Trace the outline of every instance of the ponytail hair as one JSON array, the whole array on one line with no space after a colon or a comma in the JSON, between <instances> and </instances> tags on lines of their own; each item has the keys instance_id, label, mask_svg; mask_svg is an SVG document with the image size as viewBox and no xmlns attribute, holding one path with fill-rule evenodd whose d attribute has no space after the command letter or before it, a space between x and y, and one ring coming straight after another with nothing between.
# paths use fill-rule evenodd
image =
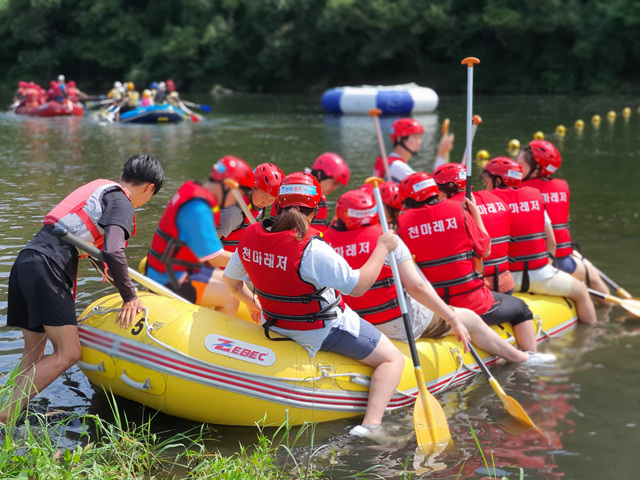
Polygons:
<instances>
[{"instance_id":1,"label":"ponytail hair","mask_svg":"<svg viewBox=\"0 0 640 480\"><path fill-rule=\"evenodd\" d=\"M318 210L315 208L300 206L291 206L285 208L278 212L278 216L274 220L271 230L271 232L276 232L292 230L295 231L295 238L299 241L304 240L307 236L309 229L309 222L307 216L311 213Z\"/></svg>"},{"instance_id":2,"label":"ponytail hair","mask_svg":"<svg viewBox=\"0 0 640 480\"><path fill-rule=\"evenodd\" d=\"M539 164L535 161L532 150L531 145L527 145L521 149L520 154L523 154L523 158L530 168L530 171L526 178L523 178L523 181L530 178L534 174L538 171L538 177L541 169Z\"/></svg>"}]
</instances>

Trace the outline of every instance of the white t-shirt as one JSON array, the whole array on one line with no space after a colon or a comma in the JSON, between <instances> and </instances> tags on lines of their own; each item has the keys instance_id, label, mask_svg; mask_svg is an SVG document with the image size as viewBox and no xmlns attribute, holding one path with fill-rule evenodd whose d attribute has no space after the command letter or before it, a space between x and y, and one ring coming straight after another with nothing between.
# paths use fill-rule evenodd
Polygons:
<instances>
[{"instance_id":1,"label":"white t-shirt","mask_svg":"<svg viewBox=\"0 0 640 480\"><path fill-rule=\"evenodd\" d=\"M402 160L394 160L389 166L389 174L393 182L399 183L407 177L415 172L407 163Z\"/></svg>"},{"instance_id":2,"label":"white t-shirt","mask_svg":"<svg viewBox=\"0 0 640 480\"><path fill-rule=\"evenodd\" d=\"M323 305L329 304L336 299L333 288L344 294L349 294L357 284L361 271L352 269L344 259L334 251L332 247L319 238L313 238L303 254L299 269L300 275L303 280L312 284L318 289L325 287L330 287L322 294L326 301ZM270 329L294 340L303 346L312 359L320 349L331 328L336 327L349 333L355 337L359 336L360 328L360 320L357 314L345 305L345 310L334 320L325 321L325 325L322 329L308 330L295 330L276 327L270 327ZM235 280L250 281L249 277L236 251L232 256L224 271L225 275ZM263 314L262 323L266 321ZM335 307L338 312L340 307Z\"/></svg>"},{"instance_id":3,"label":"white t-shirt","mask_svg":"<svg viewBox=\"0 0 640 480\"><path fill-rule=\"evenodd\" d=\"M414 299L407 293L405 296L405 301L407 308L407 312L411 323L413 335L415 339L419 338L432 321L433 316L433 312L423 305ZM401 316L392 320L375 326L380 330L389 338L407 343L407 338L403 320ZM395 250L390 254L395 256L398 265L407 260L412 261L411 253L406 245L399 236L398 239L398 244ZM385 265L390 265L389 255L385 260ZM418 269L417 264L414 268Z\"/></svg>"}]
</instances>

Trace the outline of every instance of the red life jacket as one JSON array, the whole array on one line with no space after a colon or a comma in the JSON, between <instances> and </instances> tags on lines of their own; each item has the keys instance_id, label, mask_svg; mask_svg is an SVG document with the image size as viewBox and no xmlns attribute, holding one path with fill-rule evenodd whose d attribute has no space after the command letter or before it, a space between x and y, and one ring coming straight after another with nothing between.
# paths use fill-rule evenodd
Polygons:
<instances>
[{"instance_id":1,"label":"red life jacket","mask_svg":"<svg viewBox=\"0 0 640 480\"><path fill-rule=\"evenodd\" d=\"M223 245L224 250L231 252L235 252L239 241L246 229L251 223L245 214L244 219L242 224L237 228L231 232L225 237L221 237L221 241ZM256 210L251 203L248 203L249 210L255 219L259 216L261 210Z\"/></svg>"},{"instance_id":2,"label":"red life jacket","mask_svg":"<svg viewBox=\"0 0 640 480\"><path fill-rule=\"evenodd\" d=\"M508 204L511 214L511 222L509 252L509 270L514 271L526 271L544 267L548 262L548 255L545 238L544 225L544 201L539 191L529 187L523 187L518 189L510 188L498 188L491 191Z\"/></svg>"},{"instance_id":3,"label":"red life jacket","mask_svg":"<svg viewBox=\"0 0 640 480\"><path fill-rule=\"evenodd\" d=\"M37 89L33 87L27 87L24 91L24 106L28 108L37 108L39 105L39 93Z\"/></svg>"},{"instance_id":4,"label":"red life jacket","mask_svg":"<svg viewBox=\"0 0 640 480\"><path fill-rule=\"evenodd\" d=\"M201 184L190 179L180 187L169 203L164 211L152 240L147 259L148 265L161 273L166 273L170 278L174 288L180 287L175 271L197 271L202 265L195 254L179 237L178 227L176 222L179 209L187 202L194 199L204 199L211 208L215 226L220 222L220 210L216 200L212 193Z\"/></svg>"},{"instance_id":5,"label":"red life jacket","mask_svg":"<svg viewBox=\"0 0 640 480\"><path fill-rule=\"evenodd\" d=\"M49 90L51 97L52 100L55 100L61 102L65 100L66 96L65 92L62 87L62 84L58 81L55 86L54 86Z\"/></svg>"},{"instance_id":6,"label":"red life jacket","mask_svg":"<svg viewBox=\"0 0 640 480\"><path fill-rule=\"evenodd\" d=\"M318 212L312 221L311 224L316 230L323 234L324 234L327 229L328 225L327 217L328 215L327 201L326 196L323 195L321 200L318 204Z\"/></svg>"},{"instance_id":7,"label":"red life jacket","mask_svg":"<svg viewBox=\"0 0 640 480\"><path fill-rule=\"evenodd\" d=\"M336 291L336 300L328 305L322 306L326 301L322 294L329 289L325 287L317 289L313 284L305 282L300 276L299 269L303 253L315 236L311 231L303 241L296 240L294 231L270 232L265 226L267 222L251 225L247 228L238 245L239 257L253 284L267 320L266 328L273 325L294 330L312 330L324 327L324 321L337 318L343 305L341 295Z\"/></svg>"},{"instance_id":8,"label":"red life jacket","mask_svg":"<svg viewBox=\"0 0 640 480\"><path fill-rule=\"evenodd\" d=\"M129 195L124 190L121 185L111 180L97 179L73 191L45 216L44 225L58 225L83 240L101 247L104 239L104 229L97 224L103 213L101 201L104 194L116 190L120 190L130 199ZM135 216L132 235L135 235Z\"/></svg>"},{"instance_id":9,"label":"red life jacket","mask_svg":"<svg viewBox=\"0 0 640 480\"><path fill-rule=\"evenodd\" d=\"M381 156L378 156L375 161L373 171L373 176L381 178L388 180L390 180L386 178L386 171L383 160ZM393 152L391 152L387 158L387 164L388 166L395 161L401 161L406 164L406 160L400 156Z\"/></svg>"},{"instance_id":10,"label":"red life jacket","mask_svg":"<svg viewBox=\"0 0 640 480\"><path fill-rule=\"evenodd\" d=\"M344 295L344 300L347 305L366 320L373 324L380 324L402 316L399 304L391 267L384 265L373 286L363 295L359 297ZM376 246L377 240L382 233L381 225L373 225L350 230L338 230L332 227L328 227L324 238L331 244L335 251L345 259L353 269L359 269L366 263Z\"/></svg>"},{"instance_id":11,"label":"red life jacket","mask_svg":"<svg viewBox=\"0 0 640 480\"><path fill-rule=\"evenodd\" d=\"M461 203L445 200L435 204L407 210L398 217L398 233L408 247L425 276L443 299L452 305L464 307L467 302L466 295L479 290L482 297L473 309L480 315L485 313L493 303L493 298L489 290L485 287L481 276L476 270L473 255L474 246L466 231L465 216Z\"/></svg>"},{"instance_id":12,"label":"red life jacket","mask_svg":"<svg viewBox=\"0 0 640 480\"><path fill-rule=\"evenodd\" d=\"M491 239L491 252L489 256L482 259L484 276L494 276L497 270L498 274L508 270L508 253L510 225L510 217L507 205L499 198L490 192L484 190L477 192L473 192L476 203L484 225ZM462 202L465 198L464 191L450 198L450 200Z\"/></svg>"},{"instance_id":13,"label":"red life jacket","mask_svg":"<svg viewBox=\"0 0 640 480\"><path fill-rule=\"evenodd\" d=\"M534 178L523 182L522 186L532 187L540 191L545 203L545 208L551 221L556 242L556 257L564 257L569 255L574 251L569 229L570 194L568 185L565 180L553 178Z\"/></svg>"}]
</instances>

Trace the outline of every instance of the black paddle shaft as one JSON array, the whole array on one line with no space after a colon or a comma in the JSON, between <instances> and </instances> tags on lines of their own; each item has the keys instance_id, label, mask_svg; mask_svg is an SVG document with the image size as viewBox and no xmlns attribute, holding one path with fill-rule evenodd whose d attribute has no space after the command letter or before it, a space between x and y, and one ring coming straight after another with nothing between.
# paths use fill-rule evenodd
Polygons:
<instances>
[{"instance_id":1,"label":"black paddle shaft","mask_svg":"<svg viewBox=\"0 0 640 480\"><path fill-rule=\"evenodd\" d=\"M474 347L470 343L468 344L470 352L474 358L474 359L484 374L484 375L489 379L493 378L491 374L484 363L483 363Z\"/></svg>"},{"instance_id":2,"label":"black paddle shaft","mask_svg":"<svg viewBox=\"0 0 640 480\"><path fill-rule=\"evenodd\" d=\"M62 227L58 226L55 226L52 231L53 235L58 237L69 243L77 248L86 252L93 257L104 262L103 252L99 249L93 245L89 243L82 240L74 235L68 233L68 231Z\"/></svg>"}]
</instances>

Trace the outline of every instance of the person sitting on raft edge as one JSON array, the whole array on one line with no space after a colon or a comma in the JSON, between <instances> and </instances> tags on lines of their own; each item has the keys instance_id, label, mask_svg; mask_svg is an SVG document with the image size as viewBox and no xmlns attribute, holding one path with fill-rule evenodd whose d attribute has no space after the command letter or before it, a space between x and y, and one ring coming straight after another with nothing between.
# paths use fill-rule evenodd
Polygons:
<instances>
[{"instance_id":1,"label":"person sitting on raft edge","mask_svg":"<svg viewBox=\"0 0 640 480\"><path fill-rule=\"evenodd\" d=\"M380 428L384 412L399 383L404 365L404 357L387 337L344 304L340 292L356 296L364 294L372 286L382 267L385 258L397 245L396 236L390 232L380 236L369 260L356 271L324 241L310 225L317 212L322 195L319 182L310 174L299 172L285 177L277 199L280 210L277 217L268 219L248 227L224 272L224 280L234 296L247 305L253 321L262 324L267 335L270 330L292 339L304 347L313 359L317 351L329 351L345 355L372 367L369 399L362 424L350 430L353 435L362 435ZM301 298L312 294L320 295L323 300L304 303ZM256 298L247 292L244 284L248 280L255 286Z\"/></svg>"}]
</instances>

